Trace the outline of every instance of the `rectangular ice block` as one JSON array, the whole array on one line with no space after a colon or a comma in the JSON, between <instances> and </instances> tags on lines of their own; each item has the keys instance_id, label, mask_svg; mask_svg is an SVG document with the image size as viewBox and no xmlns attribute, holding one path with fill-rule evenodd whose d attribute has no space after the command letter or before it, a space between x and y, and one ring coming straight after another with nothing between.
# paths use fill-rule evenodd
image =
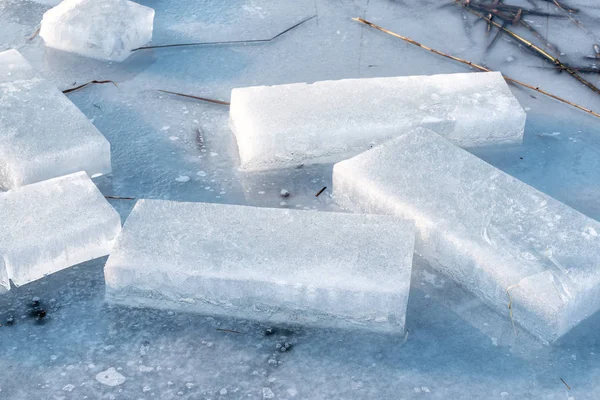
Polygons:
<instances>
[{"instance_id":1,"label":"rectangular ice block","mask_svg":"<svg viewBox=\"0 0 600 400\"><path fill-rule=\"evenodd\" d=\"M0 188L11 189L84 170L91 176L109 173L111 169L110 154L110 144L79 109L72 103L54 86L38 76L25 59L15 50L0 52Z\"/></svg>"},{"instance_id":2,"label":"rectangular ice block","mask_svg":"<svg viewBox=\"0 0 600 400\"><path fill-rule=\"evenodd\" d=\"M433 266L463 285L509 318L522 327L546 341L553 341L600 308L600 222L591 219L488 164L426 128L417 128L369 151L335 165L333 171L334 198L342 207L355 211L390 215L415 221L417 232L415 250Z\"/></svg>"},{"instance_id":3,"label":"rectangular ice block","mask_svg":"<svg viewBox=\"0 0 600 400\"><path fill-rule=\"evenodd\" d=\"M262 86L233 89L231 95L230 124L237 140L242 169L262 169L287 167L309 162L340 161L346 157L360 153L397 136L408 129L421 126L430 128L461 147L474 147L522 142L526 114L512 94L501 74L497 72L483 73L467 73L424 76L412 76L324 81L311 84L301 83L272 86Z\"/></svg>"},{"instance_id":4,"label":"rectangular ice block","mask_svg":"<svg viewBox=\"0 0 600 400\"><path fill-rule=\"evenodd\" d=\"M394 218L372 215L299 211L204 203L183 203L155 200L139 200L128 218L105 267L106 295L108 301L129 305L177 309L260 320L342 327L352 327L398 333L403 333L411 273L414 238L414 228L411 223Z\"/></svg>"},{"instance_id":5,"label":"rectangular ice block","mask_svg":"<svg viewBox=\"0 0 600 400\"><path fill-rule=\"evenodd\" d=\"M8 283L2 277L2 265L5 265L5 278L10 278L17 287L76 264L106 255L110 252L115 239L120 230L120 218L84 171L73 174L29 185L0 194L0 282Z\"/></svg>"}]
</instances>

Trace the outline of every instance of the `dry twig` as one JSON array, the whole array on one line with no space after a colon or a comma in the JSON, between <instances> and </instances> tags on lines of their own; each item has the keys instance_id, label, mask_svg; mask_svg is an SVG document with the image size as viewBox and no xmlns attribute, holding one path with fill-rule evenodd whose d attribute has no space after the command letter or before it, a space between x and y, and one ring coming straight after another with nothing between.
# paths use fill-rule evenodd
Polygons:
<instances>
[{"instance_id":1,"label":"dry twig","mask_svg":"<svg viewBox=\"0 0 600 400\"><path fill-rule=\"evenodd\" d=\"M73 88L63 90L62 93L64 94L68 94L74 92L92 84L104 84L111 83L116 87L118 88L117 84L114 81L110 80L104 80L102 81L94 80L86 83Z\"/></svg>"},{"instance_id":2,"label":"dry twig","mask_svg":"<svg viewBox=\"0 0 600 400\"><path fill-rule=\"evenodd\" d=\"M231 104L228 102L207 98L191 95L175 92L168 91L159 89L158 91L161 92L179 96L198 100L217 104L225 105L229 106Z\"/></svg>"},{"instance_id":3,"label":"dry twig","mask_svg":"<svg viewBox=\"0 0 600 400\"><path fill-rule=\"evenodd\" d=\"M411 44L433 53L470 66L485 72L493 72L490 69L466 60L450 55L444 53L424 45L414 40L391 31L365 20L361 18L354 18L352 19L407 42ZM533 86L515 79L505 76L504 79L509 82L519 85L538 92L561 102L567 104L580 110L600 118L600 114L582 106L545 91L539 87Z\"/></svg>"}]
</instances>

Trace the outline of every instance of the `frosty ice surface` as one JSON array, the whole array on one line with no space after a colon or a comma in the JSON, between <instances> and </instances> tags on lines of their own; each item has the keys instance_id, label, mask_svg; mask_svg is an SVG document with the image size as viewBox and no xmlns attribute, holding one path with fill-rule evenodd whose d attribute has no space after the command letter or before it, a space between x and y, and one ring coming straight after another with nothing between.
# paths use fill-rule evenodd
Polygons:
<instances>
[{"instance_id":1,"label":"frosty ice surface","mask_svg":"<svg viewBox=\"0 0 600 400\"><path fill-rule=\"evenodd\" d=\"M371 215L298 211L205 203L183 203L155 200L140 200L128 218L105 267L107 298L111 302L230 315L253 319L334 326L346 326L403 333L412 262L414 231L412 224L393 218Z\"/></svg>"},{"instance_id":2,"label":"frosty ice surface","mask_svg":"<svg viewBox=\"0 0 600 400\"><path fill-rule=\"evenodd\" d=\"M511 304L512 318L516 323L546 341L553 341L600 308L600 223L580 213L499 170L456 146L427 128L417 128L373 149L334 166L333 182L335 200L344 207L359 212L387 214L413 220L417 229L415 250L432 265L464 286L510 318L508 305Z\"/></svg>"}]
</instances>

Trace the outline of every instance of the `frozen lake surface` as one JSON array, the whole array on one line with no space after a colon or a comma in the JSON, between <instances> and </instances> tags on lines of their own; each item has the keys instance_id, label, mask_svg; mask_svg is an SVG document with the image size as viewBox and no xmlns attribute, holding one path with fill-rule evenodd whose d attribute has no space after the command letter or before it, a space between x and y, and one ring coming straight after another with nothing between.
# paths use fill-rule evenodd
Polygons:
<instances>
[{"instance_id":1,"label":"frozen lake surface","mask_svg":"<svg viewBox=\"0 0 600 400\"><path fill-rule=\"evenodd\" d=\"M178 312L109 306L104 303L104 258L74 267L0 295L0 399L243 399L397 398L402 399L596 399L600 390L600 315L596 314L549 347L534 340L521 330L514 332L508 316L496 314L420 260L415 260L406 323L408 334L400 338L382 334L288 326L271 327L249 321ZM111 79L119 85L94 85L68 95L111 143L113 174L95 179L102 193L113 196L281 207L280 190L288 189L287 207L328 211L338 210L330 196L332 165L316 165L271 172L241 174L234 137L228 126L228 107L157 92L167 90L228 101L232 87L351 78L465 72L469 69L350 20L359 16L437 49L476 62L598 111L600 96L503 36L486 52L493 33L485 36L485 23L441 0L230 0L139 1L156 10L152 45L196 42L253 41L248 43L214 44L137 51L122 63L99 61L46 48L38 36L30 40L44 12L57 1L4 0L0 2L0 51L16 47L44 77L63 90L93 80ZM600 220L600 120L529 90L510 86L529 116L523 145L474 151L477 156L592 218ZM591 65L592 46L600 34L600 6L594 0L570 0L567 5L583 10L578 16L587 33L569 20L526 16L527 21L565 53L560 59L576 65ZM38 321L28 313L33 296L39 297L47 317ZM132 200L110 200L124 221L133 206ZM533 0L542 12L560 13L550 2ZM277 34L312 16L316 16L273 40ZM600 84L600 74L587 74L592 83ZM531 7L527 1L514 0L510 3ZM326 186L319 198L314 194Z\"/></svg>"}]
</instances>

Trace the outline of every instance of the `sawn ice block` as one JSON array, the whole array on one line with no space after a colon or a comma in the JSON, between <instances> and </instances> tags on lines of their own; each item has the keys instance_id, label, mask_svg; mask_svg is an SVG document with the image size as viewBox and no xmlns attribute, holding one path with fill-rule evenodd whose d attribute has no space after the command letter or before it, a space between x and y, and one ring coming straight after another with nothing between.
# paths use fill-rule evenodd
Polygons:
<instances>
[{"instance_id":1,"label":"sawn ice block","mask_svg":"<svg viewBox=\"0 0 600 400\"><path fill-rule=\"evenodd\" d=\"M107 255L110 251L114 241L121 228L119 215L106 200L85 172L81 172L26 186L0 194L0 286L8 283L6 278L10 278L15 285L19 286L41 278L46 275L89 260ZM2 272L3 264L6 272Z\"/></svg>"},{"instance_id":2,"label":"sawn ice block","mask_svg":"<svg viewBox=\"0 0 600 400\"><path fill-rule=\"evenodd\" d=\"M128 218L105 267L106 295L108 301L129 305L177 309L260 320L342 327L352 327L403 333L411 273L414 236L412 223L382 216L285 210L205 203L183 203L155 200L139 200Z\"/></svg>"},{"instance_id":3,"label":"sawn ice block","mask_svg":"<svg viewBox=\"0 0 600 400\"><path fill-rule=\"evenodd\" d=\"M600 223L582 214L475 157L428 129L418 128L380 146L334 166L333 175L334 197L340 205L356 212L387 214L415 221L417 232L415 250L434 267L455 280L510 318L518 325L546 341L553 341L600 308Z\"/></svg>"},{"instance_id":4,"label":"sawn ice block","mask_svg":"<svg viewBox=\"0 0 600 400\"><path fill-rule=\"evenodd\" d=\"M37 75L25 59L15 50L0 52L0 188L11 189L84 170L91 176L109 173L111 169L110 144L79 109L71 102L54 86Z\"/></svg>"},{"instance_id":5,"label":"sawn ice block","mask_svg":"<svg viewBox=\"0 0 600 400\"><path fill-rule=\"evenodd\" d=\"M312 84L300 83L272 86L260 86L233 89L231 94L230 123L237 140L242 169L264 169L296 166L301 163L338 161L367 150L397 136L408 129L422 126L431 128L462 148L517 143L522 141L526 114L512 94L501 74L496 72L435 75L356 79L317 82Z\"/></svg>"}]
</instances>

